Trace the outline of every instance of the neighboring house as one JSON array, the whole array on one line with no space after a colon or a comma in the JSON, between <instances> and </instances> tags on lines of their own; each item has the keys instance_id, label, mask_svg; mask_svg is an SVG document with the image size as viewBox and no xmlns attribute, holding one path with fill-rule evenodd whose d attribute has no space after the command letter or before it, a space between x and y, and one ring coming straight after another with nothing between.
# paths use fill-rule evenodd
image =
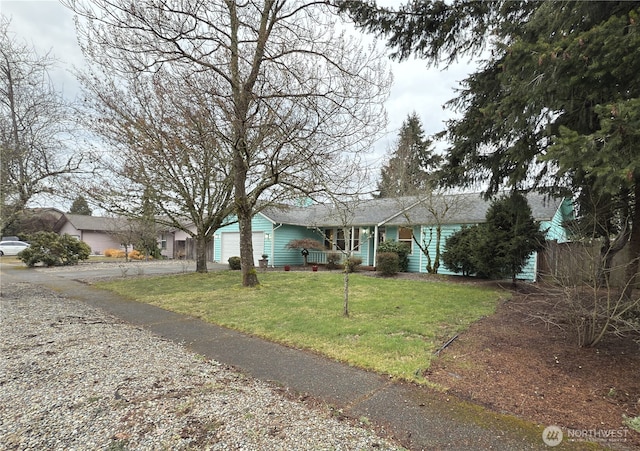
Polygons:
<instances>
[{"instance_id":1,"label":"neighboring house","mask_svg":"<svg viewBox=\"0 0 640 451\"><path fill-rule=\"evenodd\" d=\"M91 249L92 254L97 255L103 254L106 249L124 249L117 234L126 229L128 222L126 219L109 217L104 217L70 214L63 214L58 221L55 228L56 232L60 234L68 234L75 237L89 245Z\"/></svg>"},{"instance_id":2,"label":"neighboring house","mask_svg":"<svg viewBox=\"0 0 640 451\"><path fill-rule=\"evenodd\" d=\"M299 265L304 262L300 251L286 248L292 239L312 238L325 243L327 251L310 251L309 262L326 263L326 253L353 249L353 254L362 258L363 265L375 266L378 243L391 239L407 243L411 249L409 257L409 272L426 272L427 259L412 239L412 234L428 248L431 256L435 256L435 230L439 222L441 229L441 251L444 251L445 239L465 225L483 223L490 204L477 193L440 196L430 201L413 197L376 199L361 201L346 209L335 209L323 204L304 206L269 207L255 215L252 225L254 258L256 262L264 254L268 255L270 266ZM574 214L572 204L569 200L547 198L537 194L528 194L527 198L534 218L539 221L549 240L566 241L568 237L563 223ZM239 233L237 224L231 224L218 230L214 236L213 251L213 260L225 263L229 257L239 255ZM537 280L538 255L533 255L519 278L526 280ZM350 246L345 241L344 228L350 229ZM441 265L438 273L453 274Z\"/></svg>"},{"instance_id":3,"label":"neighboring house","mask_svg":"<svg viewBox=\"0 0 640 451\"><path fill-rule=\"evenodd\" d=\"M158 226L158 244L163 257L171 259L195 259L195 241L186 231L164 226ZM207 251L207 261L214 261L213 254L213 245ZM192 227L187 226L190 230Z\"/></svg>"}]
</instances>

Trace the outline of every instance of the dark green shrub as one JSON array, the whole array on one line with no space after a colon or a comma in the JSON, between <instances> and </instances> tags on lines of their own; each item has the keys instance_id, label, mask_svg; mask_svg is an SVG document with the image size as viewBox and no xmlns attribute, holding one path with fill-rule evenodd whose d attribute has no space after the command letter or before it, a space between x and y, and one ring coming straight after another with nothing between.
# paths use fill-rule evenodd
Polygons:
<instances>
[{"instance_id":1,"label":"dark green shrub","mask_svg":"<svg viewBox=\"0 0 640 451\"><path fill-rule=\"evenodd\" d=\"M326 264L327 269L331 270L336 269L339 267L342 256L341 253L335 252L331 252L327 254L327 266Z\"/></svg>"},{"instance_id":2,"label":"dark green shrub","mask_svg":"<svg viewBox=\"0 0 640 451\"><path fill-rule=\"evenodd\" d=\"M489 208L486 215L486 222L483 226L483 238L479 243L476 254L483 257L476 259L475 263L478 274L491 278L497 278L510 277L515 284L517 275L523 270L532 253L537 252L543 249L546 235L540 230L540 225L534 219L526 197L518 192L513 192L508 196L504 196L494 201Z\"/></svg>"},{"instance_id":3,"label":"dark green shrub","mask_svg":"<svg viewBox=\"0 0 640 451\"><path fill-rule=\"evenodd\" d=\"M228 259L229 267L232 270L241 270L241 258L238 256L233 256Z\"/></svg>"},{"instance_id":4,"label":"dark green shrub","mask_svg":"<svg viewBox=\"0 0 640 451\"><path fill-rule=\"evenodd\" d=\"M398 254L398 263L400 272L408 272L409 261L408 256L410 252L410 248L407 244L402 242L398 242L394 240L388 240L381 243L378 247L378 253L383 253L392 252Z\"/></svg>"},{"instance_id":5,"label":"dark green shrub","mask_svg":"<svg viewBox=\"0 0 640 451\"><path fill-rule=\"evenodd\" d=\"M392 276L397 274L399 270L399 258L397 253L393 252L383 252L377 254L377 263L376 270L384 276Z\"/></svg>"},{"instance_id":6,"label":"dark green shrub","mask_svg":"<svg viewBox=\"0 0 640 451\"><path fill-rule=\"evenodd\" d=\"M352 257L348 257L345 261L345 264L348 272L351 273L355 272L362 263L362 258L354 256L350 256Z\"/></svg>"},{"instance_id":7,"label":"dark green shrub","mask_svg":"<svg viewBox=\"0 0 640 451\"><path fill-rule=\"evenodd\" d=\"M447 238L445 242L445 249L441 257L444 266L451 271L467 276L477 273L476 263L475 265L477 250L483 234L479 225L475 225L470 227L464 226L458 231Z\"/></svg>"},{"instance_id":8,"label":"dark green shrub","mask_svg":"<svg viewBox=\"0 0 640 451\"><path fill-rule=\"evenodd\" d=\"M91 249L87 244L72 236L67 234L65 234L60 237L60 242L62 250L60 254L60 258L62 265L72 265L76 264L81 260L87 260L91 253Z\"/></svg>"},{"instance_id":9,"label":"dark green shrub","mask_svg":"<svg viewBox=\"0 0 640 451\"><path fill-rule=\"evenodd\" d=\"M52 266L75 265L81 260L85 260L89 258L91 251L90 247L85 243L67 234L61 236L53 232L37 232L29 237L30 247L21 252L18 256L27 266L32 267L41 262L45 266Z\"/></svg>"}]
</instances>

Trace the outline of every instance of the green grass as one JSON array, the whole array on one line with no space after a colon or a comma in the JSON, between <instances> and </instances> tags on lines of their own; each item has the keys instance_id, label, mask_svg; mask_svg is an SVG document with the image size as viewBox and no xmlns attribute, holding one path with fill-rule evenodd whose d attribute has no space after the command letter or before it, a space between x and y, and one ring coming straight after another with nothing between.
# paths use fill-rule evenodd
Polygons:
<instances>
[{"instance_id":1,"label":"green grass","mask_svg":"<svg viewBox=\"0 0 640 451\"><path fill-rule=\"evenodd\" d=\"M286 272L269 272L260 274L261 286L254 288L242 288L239 272L225 271L206 274L192 274L145 279L130 279L98 283L99 287L108 289L133 299L185 314L292 346L312 350L353 365L403 379L425 382L418 373L429 366L433 353L447 340L481 317L493 313L500 298L508 295L504 291L462 284L375 278L356 274L350 276L349 317L343 317L343 275L338 273Z\"/></svg>"}]
</instances>

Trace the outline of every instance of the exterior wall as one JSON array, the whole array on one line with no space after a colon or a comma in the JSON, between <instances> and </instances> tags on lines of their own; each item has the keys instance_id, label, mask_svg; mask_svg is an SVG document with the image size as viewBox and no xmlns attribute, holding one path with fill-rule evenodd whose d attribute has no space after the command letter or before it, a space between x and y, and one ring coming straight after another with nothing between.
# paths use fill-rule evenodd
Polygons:
<instances>
[{"instance_id":1,"label":"exterior wall","mask_svg":"<svg viewBox=\"0 0 640 451\"><path fill-rule=\"evenodd\" d=\"M317 230L299 226L295 226L283 224L284 225L273 225L271 235L272 241L268 244L273 245L269 264L276 267L287 265L303 265L304 259L299 249L290 249L286 246L291 240L308 238L317 240L323 242L323 235Z\"/></svg>"},{"instance_id":2,"label":"exterior wall","mask_svg":"<svg viewBox=\"0 0 640 451\"><path fill-rule=\"evenodd\" d=\"M436 226L421 226L421 234L423 245L428 244L427 248L433 265L436 253ZM453 225L442 225L441 234L440 254L444 253L445 247L446 239L461 229L463 225L457 224ZM427 272L427 257L418 249L420 256L420 263L419 272ZM460 275L445 268L441 261L438 270L438 274L453 275Z\"/></svg>"},{"instance_id":3,"label":"exterior wall","mask_svg":"<svg viewBox=\"0 0 640 451\"><path fill-rule=\"evenodd\" d=\"M99 231L85 231L76 229L68 220L62 227L59 232L59 235L68 234L77 238L86 243L91 249L92 254L97 255L103 254L106 249L124 249L117 239L105 232Z\"/></svg>"},{"instance_id":4,"label":"exterior wall","mask_svg":"<svg viewBox=\"0 0 640 451\"><path fill-rule=\"evenodd\" d=\"M175 234L172 232L164 232L159 234L158 239L158 244L160 247L163 238L167 246L163 249L161 249L161 255L165 258L171 259L175 258Z\"/></svg>"},{"instance_id":5,"label":"exterior wall","mask_svg":"<svg viewBox=\"0 0 640 451\"><path fill-rule=\"evenodd\" d=\"M574 217L573 204L569 199L565 199L550 221L541 221L541 230L547 230L546 235L548 241L556 240L559 243L564 243L569 241L568 232L564 224L566 220Z\"/></svg>"},{"instance_id":6,"label":"exterior wall","mask_svg":"<svg viewBox=\"0 0 640 451\"><path fill-rule=\"evenodd\" d=\"M412 242L412 250L408 257L409 261L408 272L425 272L426 262L426 258L424 261L424 266L422 261L423 255L420 249L416 244ZM387 226L385 240L393 240L398 241L399 233L399 227L395 226ZM421 226L413 226L413 234L422 242Z\"/></svg>"},{"instance_id":7,"label":"exterior wall","mask_svg":"<svg viewBox=\"0 0 640 451\"><path fill-rule=\"evenodd\" d=\"M124 248L117 239L114 238L110 235L104 232L82 231L82 235L81 240L88 244L91 248L93 254L103 254L106 249L124 249Z\"/></svg>"},{"instance_id":8,"label":"exterior wall","mask_svg":"<svg viewBox=\"0 0 640 451\"><path fill-rule=\"evenodd\" d=\"M264 243L261 249L254 249L254 253L265 254L270 255L273 224L262 215L258 213L252 220L252 232L264 232ZM220 228L214 235L213 258L214 261L222 263L227 263L221 261L222 256L221 239L223 233L234 232L239 232L239 226L237 222Z\"/></svg>"},{"instance_id":9,"label":"exterior wall","mask_svg":"<svg viewBox=\"0 0 640 451\"><path fill-rule=\"evenodd\" d=\"M61 228L59 232L60 235L67 234L79 238L77 239L81 239L81 231L75 228L70 222L66 221L62 227Z\"/></svg>"},{"instance_id":10,"label":"exterior wall","mask_svg":"<svg viewBox=\"0 0 640 451\"><path fill-rule=\"evenodd\" d=\"M360 227L360 248L358 254L362 259L362 265L369 266L375 266L374 257L374 243L375 235L373 227Z\"/></svg>"}]
</instances>

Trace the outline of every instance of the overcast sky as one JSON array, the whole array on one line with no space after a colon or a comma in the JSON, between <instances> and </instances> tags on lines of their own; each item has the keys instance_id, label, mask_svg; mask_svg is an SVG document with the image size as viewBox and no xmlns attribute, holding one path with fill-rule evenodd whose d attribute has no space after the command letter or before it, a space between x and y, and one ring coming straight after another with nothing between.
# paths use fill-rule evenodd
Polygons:
<instances>
[{"instance_id":1,"label":"overcast sky","mask_svg":"<svg viewBox=\"0 0 640 451\"><path fill-rule=\"evenodd\" d=\"M455 96L454 90L469 71L468 64L459 64L446 71L431 68L427 69L424 61L412 59L401 63L391 62L394 81L390 97L386 105L389 122L385 137L376 144L373 160L381 164L383 153L392 148L402 122L414 111L420 116L426 135L431 135L443 129L445 120L453 116L452 112L443 110L442 105ZM72 13L55 0L0 0L0 13L12 19L11 31L28 40L41 52L50 51L60 62L60 67L52 74L54 82L65 95L73 99L78 93L77 83L70 71L73 67L82 65L83 57L77 44ZM385 0L377 2L386 4L400 3L399 0Z\"/></svg>"}]
</instances>

